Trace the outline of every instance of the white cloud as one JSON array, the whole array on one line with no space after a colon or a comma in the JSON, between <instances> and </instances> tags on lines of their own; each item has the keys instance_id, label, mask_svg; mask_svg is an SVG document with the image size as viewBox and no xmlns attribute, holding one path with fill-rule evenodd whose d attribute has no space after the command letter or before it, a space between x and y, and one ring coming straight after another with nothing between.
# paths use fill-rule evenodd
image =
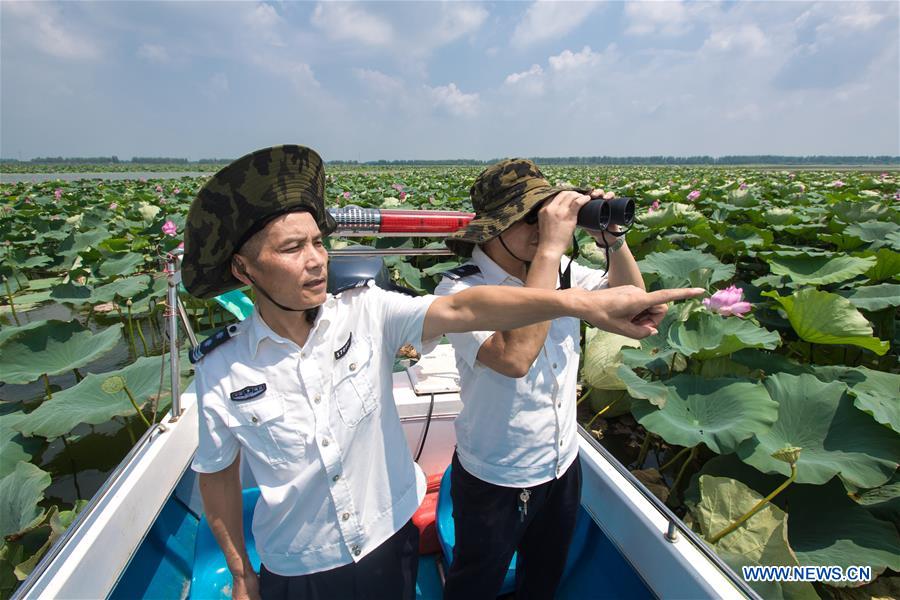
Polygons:
<instances>
[{"instance_id":1,"label":"white cloud","mask_svg":"<svg viewBox=\"0 0 900 600\"><path fill-rule=\"evenodd\" d=\"M488 11L481 6L465 3L454 3L442 3L440 17L435 27L428 32L427 38L431 40L434 46L445 45L460 38L473 33L479 29L488 17Z\"/></svg>"},{"instance_id":2,"label":"white cloud","mask_svg":"<svg viewBox=\"0 0 900 600\"><path fill-rule=\"evenodd\" d=\"M311 92L320 88L320 84L315 77L311 67L305 63L291 63L283 67L283 72L298 92L302 94L306 94Z\"/></svg>"},{"instance_id":3,"label":"white cloud","mask_svg":"<svg viewBox=\"0 0 900 600\"><path fill-rule=\"evenodd\" d=\"M507 76L504 83L509 86L513 86L517 89L535 95L541 95L544 91L543 70L540 65L535 64L527 71L517 73L513 73Z\"/></svg>"},{"instance_id":4,"label":"white cloud","mask_svg":"<svg viewBox=\"0 0 900 600\"><path fill-rule=\"evenodd\" d=\"M513 46L522 48L551 39L560 37L565 35L580 25L594 11L598 4L594 2L563 2L544 0L539 0L532 4L514 30L511 42Z\"/></svg>"},{"instance_id":5,"label":"white cloud","mask_svg":"<svg viewBox=\"0 0 900 600\"><path fill-rule=\"evenodd\" d=\"M478 114L480 101L478 93L465 94L452 82L445 86L432 87L426 86L426 89L430 96L435 107L442 108L454 116L473 117Z\"/></svg>"},{"instance_id":6,"label":"white cloud","mask_svg":"<svg viewBox=\"0 0 900 600\"><path fill-rule=\"evenodd\" d=\"M769 41L767 37L759 27L751 24L729 27L713 32L704 43L702 50L748 52L752 54L761 54L769 48Z\"/></svg>"},{"instance_id":7,"label":"white cloud","mask_svg":"<svg viewBox=\"0 0 900 600\"><path fill-rule=\"evenodd\" d=\"M167 63L170 58L168 52L165 47L155 44L148 44L144 43L138 48L137 55L138 57L153 63Z\"/></svg>"},{"instance_id":8,"label":"white cloud","mask_svg":"<svg viewBox=\"0 0 900 600\"><path fill-rule=\"evenodd\" d=\"M7 17L12 17L19 22L15 25L16 29L28 32L28 36L23 36L35 48L47 54L64 59L89 61L99 59L102 55L100 46L86 33L78 30L77 26L67 21L56 6L47 3L3 2L3 10Z\"/></svg>"},{"instance_id":9,"label":"white cloud","mask_svg":"<svg viewBox=\"0 0 900 600\"><path fill-rule=\"evenodd\" d=\"M329 38L334 40L360 42L372 46L385 46L390 44L394 37L393 29L390 23L375 15L371 14L360 7L349 3L321 2L316 7L312 16L312 24L324 31Z\"/></svg>"},{"instance_id":10,"label":"white cloud","mask_svg":"<svg viewBox=\"0 0 900 600\"><path fill-rule=\"evenodd\" d=\"M244 13L243 18L244 23L251 32L257 37L274 46L280 47L284 47L285 44L277 30L280 27L285 23L272 5L259 3L253 9Z\"/></svg>"},{"instance_id":11,"label":"white cloud","mask_svg":"<svg viewBox=\"0 0 900 600\"><path fill-rule=\"evenodd\" d=\"M355 76L373 92L378 94L387 95L399 94L404 90L404 85L402 81L396 78L387 75L377 70L364 69L358 68L353 70Z\"/></svg>"},{"instance_id":12,"label":"white cloud","mask_svg":"<svg viewBox=\"0 0 900 600\"><path fill-rule=\"evenodd\" d=\"M548 61L553 70L557 71L572 70L596 64L601 60L601 54L593 52L590 47L586 45L580 52L574 53L567 49L558 55L549 57Z\"/></svg>"},{"instance_id":13,"label":"white cloud","mask_svg":"<svg viewBox=\"0 0 900 600\"><path fill-rule=\"evenodd\" d=\"M691 27L690 16L684 3L680 0L667 0L665 1L647 1L629 2L624 5L624 13L626 18L630 23L626 30L626 34L637 35L648 35L652 34L671 35L677 35L687 32Z\"/></svg>"}]
</instances>

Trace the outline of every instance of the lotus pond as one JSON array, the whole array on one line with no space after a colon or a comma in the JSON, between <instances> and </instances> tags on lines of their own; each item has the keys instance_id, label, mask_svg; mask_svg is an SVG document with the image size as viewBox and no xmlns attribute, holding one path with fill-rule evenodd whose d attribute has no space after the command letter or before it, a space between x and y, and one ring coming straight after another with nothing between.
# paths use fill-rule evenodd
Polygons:
<instances>
[{"instance_id":1,"label":"lotus pond","mask_svg":"<svg viewBox=\"0 0 900 600\"><path fill-rule=\"evenodd\" d=\"M863 598L900 596L900 389L898 306L900 302L900 179L898 172L750 169L547 166L544 170L550 181L602 187L637 199L640 217L627 236L649 288L692 285L708 288L713 297L674 306L654 336L639 342L586 327L579 412L581 422L710 543L729 564L871 566L877 581L858 588L806 583L754 584L764 598ZM179 244L189 203L206 177L28 182L0 185L0 294L0 597L8 597L151 423L168 409L168 362L163 354L166 283L160 259ZM333 205L469 209L468 189L480 167L420 168L333 167L329 169L327 195ZM395 279L422 293L433 290L441 271L458 264L444 257L386 258ZM220 306L184 297L191 321L202 336L235 318ZM579 234L582 263L603 268L603 255L586 235ZM388 238L369 241L378 246L422 246L428 241ZM190 379L189 364L182 360L182 377Z\"/></svg>"}]
</instances>

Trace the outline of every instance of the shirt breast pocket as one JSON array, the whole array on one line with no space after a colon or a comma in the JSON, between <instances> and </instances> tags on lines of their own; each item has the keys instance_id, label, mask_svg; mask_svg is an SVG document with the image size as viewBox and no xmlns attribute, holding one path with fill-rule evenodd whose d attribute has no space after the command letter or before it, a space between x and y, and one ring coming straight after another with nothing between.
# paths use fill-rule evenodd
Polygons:
<instances>
[{"instance_id":1,"label":"shirt breast pocket","mask_svg":"<svg viewBox=\"0 0 900 600\"><path fill-rule=\"evenodd\" d=\"M278 465L287 462L290 456L297 457L297 452L303 448L298 439L292 444L292 433L285 423L284 400L282 396L269 390L262 398L234 403L234 413L238 427L242 432L249 450L256 453L262 460L271 465Z\"/></svg>"},{"instance_id":2,"label":"shirt breast pocket","mask_svg":"<svg viewBox=\"0 0 900 600\"><path fill-rule=\"evenodd\" d=\"M373 387L377 380L371 370L379 367L374 364L374 348L370 339L362 337L354 340L346 355L336 360L333 375L333 398L342 421L348 427L356 426L375 409L377 401L377 391Z\"/></svg>"}]
</instances>

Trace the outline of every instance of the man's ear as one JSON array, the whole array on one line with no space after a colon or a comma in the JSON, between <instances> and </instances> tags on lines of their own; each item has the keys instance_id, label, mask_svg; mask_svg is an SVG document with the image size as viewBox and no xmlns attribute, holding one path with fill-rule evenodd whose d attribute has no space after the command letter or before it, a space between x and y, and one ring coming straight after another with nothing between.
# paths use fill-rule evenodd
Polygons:
<instances>
[{"instance_id":1,"label":"man's ear","mask_svg":"<svg viewBox=\"0 0 900 600\"><path fill-rule=\"evenodd\" d=\"M232 275L241 282L246 285L252 285L250 277L242 260L236 255L232 257L231 266Z\"/></svg>"}]
</instances>

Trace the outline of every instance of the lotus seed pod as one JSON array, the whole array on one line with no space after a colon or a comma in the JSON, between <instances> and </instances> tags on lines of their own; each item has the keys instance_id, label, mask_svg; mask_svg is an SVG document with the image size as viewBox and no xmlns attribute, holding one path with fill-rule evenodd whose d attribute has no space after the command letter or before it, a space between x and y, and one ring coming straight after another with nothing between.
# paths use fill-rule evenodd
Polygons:
<instances>
[{"instance_id":1,"label":"lotus seed pod","mask_svg":"<svg viewBox=\"0 0 900 600\"><path fill-rule=\"evenodd\" d=\"M787 446L773 453L771 456L776 459L790 464L794 464L798 461L801 450L800 447Z\"/></svg>"},{"instance_id":2,"label":"lotus seed pod","mask_svg":"<svg viewBox=\"0 0 900 600\"><path fill-rule=\"evenodd\" d=\"M131 307L133 304L132 299L130 298L128 298L126 302L126 306Z\"/></svg>"}]
</instances>

